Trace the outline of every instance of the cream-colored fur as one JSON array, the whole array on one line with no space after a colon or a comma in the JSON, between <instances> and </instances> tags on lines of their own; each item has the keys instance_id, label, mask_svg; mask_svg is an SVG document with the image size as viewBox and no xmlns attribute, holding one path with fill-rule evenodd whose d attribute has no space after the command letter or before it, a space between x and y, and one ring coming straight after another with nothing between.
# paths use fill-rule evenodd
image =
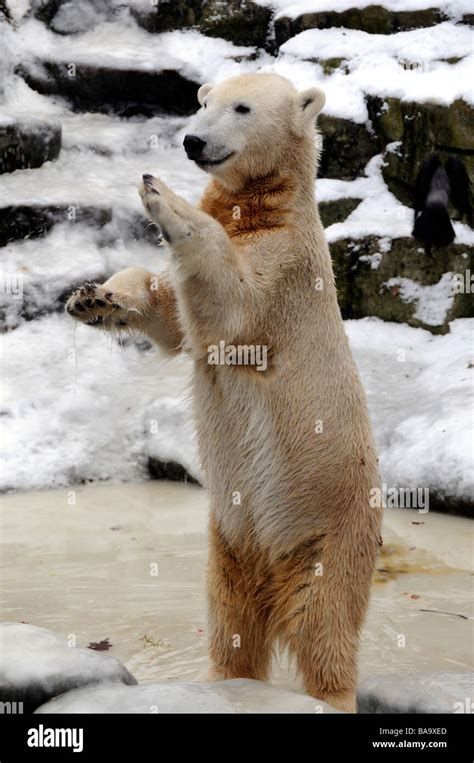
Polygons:
<instances>
[{"instance_id":1,"label":"cream-colored fur","mask_svg":"<svg viewBox=\"0 0 474 763\"><path fill-rule=\"evenodd\" d=\"M317 157L314 122L325 98L316 88L298 94L287 80L272 74L241 75L217 86L205 85L198 91L202 107L193 123L193 134L205 141L204 167L213 177L198 208L193 207L152 176L145 176L140 192L147 214L160 226L172 252L173 269L156 284L151 273L134 268L119 273L102 286L87 285L72 296L66 309L81 322L99 321L106 328L134 328L144 332L170 352L185 346L194 361L193 391L199 447L211 504L208 588L212 676L266 678L273 643L278 640L293 652L309 693L343 709L354 710L358 642L369 599L371 579L380 542L381 510L369 507L369 491L378 484L377 460L364 395L340 317L330 256L314 198ZM209 365L207 349L223 340L229 345L265 345L268 362L264 373L245 365Z\"/></svg>"}]
</instances>

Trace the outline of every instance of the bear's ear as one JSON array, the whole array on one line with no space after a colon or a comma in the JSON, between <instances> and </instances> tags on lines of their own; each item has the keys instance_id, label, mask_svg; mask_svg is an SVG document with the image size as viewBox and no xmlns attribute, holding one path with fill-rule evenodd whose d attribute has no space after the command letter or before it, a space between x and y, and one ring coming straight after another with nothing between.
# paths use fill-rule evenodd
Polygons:
<instances>
[{"instance_id":1,"label":"bear's ear","mask_svg":"<svg viewBox=\"0 0 474 763\"><path fill-rule=\"evenodd\" d=\"M200 105L202 105L203 101L206 96L214 86L212 83L204 83L199 89L197 94L197 98Z\"/></svg>"},{"instance_id":2,"label":"bear's ear","mask_svg":"<svg viewBox=\"0 0 474 763\"><path fill-rule=\"evenodd\" d=\"M314 120L325 104L326 97L323 91L316 87L312 87L297 94L297 98L300 124L305 128L310 122Z\"/></svg>"}]
</instances>

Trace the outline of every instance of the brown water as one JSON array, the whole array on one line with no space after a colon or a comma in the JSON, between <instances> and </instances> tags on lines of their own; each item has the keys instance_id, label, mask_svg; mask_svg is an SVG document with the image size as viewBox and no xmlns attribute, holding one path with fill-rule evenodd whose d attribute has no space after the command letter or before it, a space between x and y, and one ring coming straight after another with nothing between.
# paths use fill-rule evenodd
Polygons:
<instances>
[{"instance_id":1,"label":"brown water","mask_svg":"<svg viewBox=\"0 0 474 763\"><path fill-rule=\"evenodd\" d=\"M75 490L40 491L2 496L0 530L1 619L29 622L75 638L80 647L108 639L112 646L108 653L120 658L139 681L163 681L171 679L196 679L207 666L204 580L206 548L207 497L201 488L160 481L139 484L86 486ZM372 603L363 636L360 663L361 677L377 672L472 669L472 520L404 509L387 510L384 532L384 547L374 581ZM274 682L299 688L283 657L274 670Z\"/></svg>"}]
</instances>

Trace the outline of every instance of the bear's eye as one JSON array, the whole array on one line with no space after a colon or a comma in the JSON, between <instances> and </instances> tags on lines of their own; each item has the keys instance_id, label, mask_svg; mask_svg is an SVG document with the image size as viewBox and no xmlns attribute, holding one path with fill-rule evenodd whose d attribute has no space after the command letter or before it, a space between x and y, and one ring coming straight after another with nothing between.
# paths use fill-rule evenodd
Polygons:
<instances>
[{"instance_id":1,"label":"bear's eye","mask_svg":"<svg viewBox=\"0 0 474 763\"><path fill-rule=\"evenodd\" d=\"M234 110L238 113L245 114L250 112L250 108L249 107L242 104L240 104L236 106Z\"/></svg>"}]
</instances>

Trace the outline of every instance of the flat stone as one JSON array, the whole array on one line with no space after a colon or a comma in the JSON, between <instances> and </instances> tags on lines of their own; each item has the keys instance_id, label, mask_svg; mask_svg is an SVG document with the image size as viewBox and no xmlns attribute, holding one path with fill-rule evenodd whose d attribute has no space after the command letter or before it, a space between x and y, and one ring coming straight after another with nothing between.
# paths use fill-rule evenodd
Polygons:
<instances>
[{"instance_id":1,"label":"flat stone","mask_svg":"<svg viewBox=\"0 0 474 763\"><path fill-rule=\"evenodd\" d=\"M19 120L12 117L0 117L0 173L9 173L18 169L35 168L39 167L47 161L56 160L61 148L61 124L56 121L46 121L38 119L26 118Z\"/></svg>"},{"instance_id":2,"label":"flat stone","mask_svg":"<svg viewBox=\"0 0 474 763\"><path fill-rule=\"evenodd\" d=\"M107 683L136 684L136 680L117 659L93 650L68 646L65 639L48 630L24 623L8 622L0 622L0 703L23 703L23 712L30 712L51 698L75 688L94 684Z\"/></svg>"},{"instance_id":3,"label":"flat stone","mask_svg":"<svg viewBox=\"0 0 474 763\"><path fill-rule=\"evenodd\" d=\"M161 713L216 713L225 714L248 713L338 713L339 711L324 702L305 695L271 686L262 682L246 679L233 679L214 683L182 682L171 682L159 684L143 684L131 687L116 685L78 689L51 700L36 710L38 714L61 713Z\"/></svg>"},{"instance_id":4,"label":"flat stone","mask_svg":"<svg viewBox=\"0 0 474 763\"><path fill-rule=\"evenodd\" d=\"M357 709L359 713L424 713L473 713L474 673L463 672L440 672L438 673L418 673L402 675L389 674L370 677L362 683L357 693Z\"/></svg>"}]
</instances>

